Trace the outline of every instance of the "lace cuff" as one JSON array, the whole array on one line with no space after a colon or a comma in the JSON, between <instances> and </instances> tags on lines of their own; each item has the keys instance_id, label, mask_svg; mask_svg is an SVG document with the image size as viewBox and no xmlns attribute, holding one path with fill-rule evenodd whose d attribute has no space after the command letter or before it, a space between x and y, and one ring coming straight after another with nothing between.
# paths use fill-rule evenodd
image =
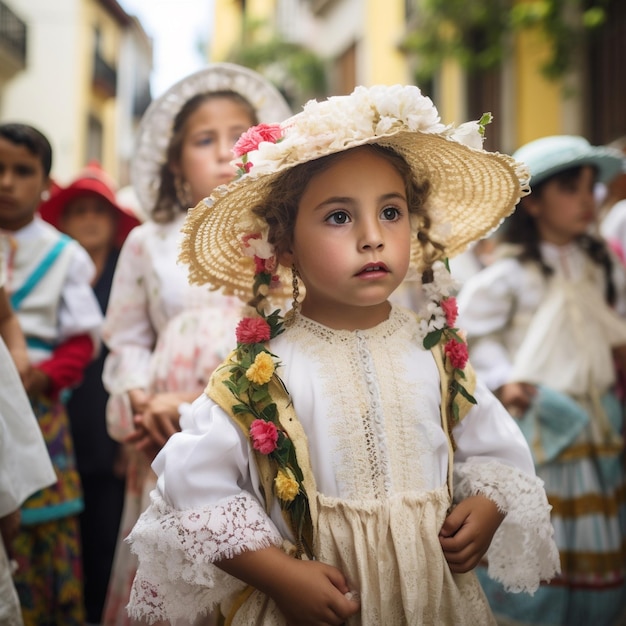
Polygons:
<instances>
[{"instance_id":1,"label":"lace cuff","mask_svg":"<svg viewBox=\"0 0 626 626\"><path fill-rule=\"evenodd\" d=\"M252 551L274 546L281 547L283 539L256 499L246 492L226 499L215 505L185 510L177 510L168 505L156 490L151 493L152 503L141 516L127 540L140 561L132 588L128 610L130 617L153 623L160 620L192 619L206 614L229 595L244 588L246 584L214 566L214 562L233 557L245 551Z\"/></svg>"},{"instance_id":2,"label":"lace cuff","mask_svg":"<svg viewBox=\"0 0 626 626\"><path fill-rule=\"evenodd\" d=\"M494 501L506 517L494 536L486 555L488 562L488 573L491 578L503 584L507 591L535 593L541 580L549 580L561 572L558 551L553 538L554 531L550 519L550 508L542 482L538 477L529 475L516 468L497 461L470 461L455 465L455 499L459 500L474 495L481 494Z\"/></svg>"}]
</instances>

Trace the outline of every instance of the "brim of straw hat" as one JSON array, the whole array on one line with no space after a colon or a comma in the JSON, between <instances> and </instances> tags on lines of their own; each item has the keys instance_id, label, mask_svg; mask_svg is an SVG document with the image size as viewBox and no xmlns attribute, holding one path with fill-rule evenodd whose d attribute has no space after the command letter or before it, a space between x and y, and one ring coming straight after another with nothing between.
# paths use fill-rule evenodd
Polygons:
<instances>
[{"instance_id":1,"label":"brim of straw hat","mask_svg":"<svg viewBox=\"0 0 626 626\"><path fill-rule=\"evenodd\" d=\"M246 99L256 111L259 122L269 123L282 121L292 114L288 104L279 91L260 74L244 67L228 63L215 63L184 78L172 86L149 106L142 119L136 141L135 153L131 167L131 180L143 211L149 214L155 204L159 188L161 167L165 163L168 146L171 139L173 124L176 116L187 101L198 94L228 90L237 93Z\"/></svg>"},{"instance_id":2,"label":"brim of straw hat","mask_svg":"<svg viewBox=\"0 0 626 626\"><path fill-rule=\"evenodd\" d=\"M528 192L528 171L510 156L469 147L440 134L405 131L351 142L340 149L320 149L316 158L366 144L378 144L392 149L405 158L418 182L428 179L431 190L428 202L428 212L431 219L430 236L444 246L443 256L452 257L464 251L469 244L488 235L513 211L521 196ZM313 159L309 158L283 164L272 173L255 175L253 171L228 185L220 187L207 199L189 211L183 230L184 236L180 259L189 265L189 279L191 283L205 284L246 301L250 299L255 270L253 259L242 254L242 237L268 228L264 221L252 214L251 208L265 200L271 191L272 183L287 169ZM415 236L412 248L412 267L419 272L425 269L422 257L422 247ZM292 275L279 266L278 274L284 288L272 294L278 298L288 296Z\"/></svg>"}]
</instances>

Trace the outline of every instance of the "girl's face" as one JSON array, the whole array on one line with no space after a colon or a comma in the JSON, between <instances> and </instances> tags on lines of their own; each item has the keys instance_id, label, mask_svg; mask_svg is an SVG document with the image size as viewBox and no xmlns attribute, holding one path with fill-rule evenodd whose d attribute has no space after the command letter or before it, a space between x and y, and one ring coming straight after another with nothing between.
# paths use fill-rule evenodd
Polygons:
<instances>
[{"instance_id":1,"label":"girl's face","mask_svg":"<svg viewBox=\"0 0 626 626\"><path fill-rule=\"evenodd\" d=\"M254 123L243 106L226 98L216 98L208 100L192 113L186 122L181 152L180 161L172 166L172 171L188 183L190 190L190 200L194 206L213 191L219 185L227 183L233 178L235 171L230 162L233 158L232 147L242 133Z\"/></svg>"},{"instance_id":2,"label":"girl's face","mask_svg":"<svg viewBox=\"0 0 626 626\"><path fill-rule=\"evenodd\" d=\"M71 200L64 209L60 225L65 233L76 240L91 254L104 250L110 249L113 245L116 232L116 217L113 209L106 200L94 194L86 194Z\"/></svg>"},{"instance_id":3,"label":"girl's face","mask_svg":"<svg viewBox=\"0 0 626 626\"><path fill-rule=\"evenodd\" d=\"M25 146L15 144L4 138L0 137L0 228L11 231L16 231L31 222L41 200L41 194L48 188L49 180L44 171L40 158L29 151Z\"/></svg>"},{"instance_id":4,"label":"girl's face","mask_svg":"<svg viewBox=\"0 0 626 626\"><path fill-rule=\"evenodd\" d=\"M593 191L596 177L594 169L588 166L581 168L579 177L566 182L556 179L548 180L543 186L541 192L537 197L531 194L528 198L526 209L535 220L541 240L558 245L565 245L580 235L586 233L596 217L595 202Z\"/></svg>"},{"instance_id":5,"label":"girl's face","mask_svg":"<svg viewBox=\"0 0 626 626\"><path fill-rule=\"evenodd\" d=\"M369 328L387 319L390 308L387 298L405 278L410 260L411 229L404 180L391 163L368 148L353 149L325 170L312 178L302 195L295 224L292 249L281 257L281 264L288 266L295 265L306 288L302 311L304 315L332 328L345 329Z\"/></svg>"}]
</instances>

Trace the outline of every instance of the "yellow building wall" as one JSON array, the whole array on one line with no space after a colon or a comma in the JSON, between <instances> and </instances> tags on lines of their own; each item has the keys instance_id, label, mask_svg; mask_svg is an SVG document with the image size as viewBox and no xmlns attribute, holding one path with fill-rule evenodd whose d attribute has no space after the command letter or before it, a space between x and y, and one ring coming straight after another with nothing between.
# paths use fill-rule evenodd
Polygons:
<instances>
[{"instance_id":1,"label":"yellow building wall","mask_svg":"<svg viewBox=\"0 0 626 626\"><path fill-rule=\"evenodd\" d=\"M442 65L440 73L438 77L438 83L436 93L431 95L434 103L437 108L443 123L448 124L459 124L466 120L467 116L466 111L465 76L463 71L458 63L451 61L445 61Z\"/></svg>"},{"instance_id":2,"label":"yellow building wall","mask_svg":"<svg viewBox=\"0 0 626 626\"><path fill-rule=\"evenodd\" d=\"M241 9L241 3L236 0L214 0L214 17L213 30L209 47L209 61L215 62L224 61L237 41L241 40L242 32L243 17Z\"/></svg>"},{"instance_id":3,"label":"yellow building wall","mask_svg":"<svg viewBox=\"0 0 626 626\"><path fill-rule=\"evenodd\" d=\"M562 132L562 86L560 82L550 81L541 74L540 68L546 57L548 50L547 43L540 33L533 31L527 31L522 33L516 38L514 55L516 103L517 114L515 119L517 143L518 147L537 138Z\"/></svg>"},{"instance_id":4,"label":"yellow building wall","mask_svg":"<svg viewBox=\"0 0 626 626\"><path fill-rule=\"evenodd\" d=\"M405 30L404 1L400 0L382 2L378 0L368 0L365 6L364 40L366 48L366 64L364 78L369 85L382 84L390 85L397 84L404 84L407 80L407 66L405 57L398 49L398 44Z\"/></svg>"},{"instance_id":5,"label":"yellow building wall","mask_svg":"<svg viewBox=\"0 0 626 626\"><path fill-rule=\"evenodd\" d=\"M239 0L214 0L214 21L212 34L208 52L208 60L214 62L224 61L243 36L243 29L244 17ZM262 26L255 31L255 35L260 39L269 38L273 35L273 22L272 18L276 9L276 0L247 0L246 7L246 18L253 23L259 22Z\"/></svg>"},{"instance_id":6,"label":"yellow building wall","mask_svg":"<svg viewBox=\"0 0 626 626\"><path fill-rule=\"evenodd\" d=\"M100 31L102 57L114 68L118 68L118 53L121 43L121 29L119 24L97 1L89 0L83 3L84 18L80 23L84 25L81 34L81 49L86 51L80 65L81 104L82 114L77 122L79 126L77 130L82 150L80 168L84 163L86 152L88 123L89 115L94 115L102 125L102 166L116 181L119 175L118 166L116 103L116 97L104 97L93 90L92 79L94 70L93 61L95 46L94 36L97 27Z\"/></svg>"}]
</instances>

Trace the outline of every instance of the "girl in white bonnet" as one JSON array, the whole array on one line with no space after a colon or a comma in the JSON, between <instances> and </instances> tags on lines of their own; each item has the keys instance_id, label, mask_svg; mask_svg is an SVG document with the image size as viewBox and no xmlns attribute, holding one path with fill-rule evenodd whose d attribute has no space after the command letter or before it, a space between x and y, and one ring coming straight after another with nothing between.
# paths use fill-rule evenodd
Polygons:
<instances>
[{"instance_id":1,"label":"girl in white bonnet","mask_svg":"<svg viewBox=\"0 0 626 626\"><path fill-rule=\"evenodd\" d=\"M534 473L530 452L516 424L490 392L473 375L462 336L456 327L455 287L444 261L490 231L514 208L526 186L526 170L509 157L482 151L482 125L473 122L457 129L442 125L433 103L414 86L357 88L353 94L307 104L302 112L278 125L262 125L248 130L234 147L241 176L190 211L185 225L181 259L190 265L190 280L238 296L251 305L236 330L236 346L154 462L158 480L150 505L128 538L140 561L129 608L134 618L188 624L219 605L226 624L386 624L487 624L495 622L472 569L487 554L492 575L514 591L532 592L559 569L544 489ZM424 301L419 316L387 300L411 270L422 276ZM289 293L294 305L284 318L269 303Z\"/></svg>"}]
</instances>

